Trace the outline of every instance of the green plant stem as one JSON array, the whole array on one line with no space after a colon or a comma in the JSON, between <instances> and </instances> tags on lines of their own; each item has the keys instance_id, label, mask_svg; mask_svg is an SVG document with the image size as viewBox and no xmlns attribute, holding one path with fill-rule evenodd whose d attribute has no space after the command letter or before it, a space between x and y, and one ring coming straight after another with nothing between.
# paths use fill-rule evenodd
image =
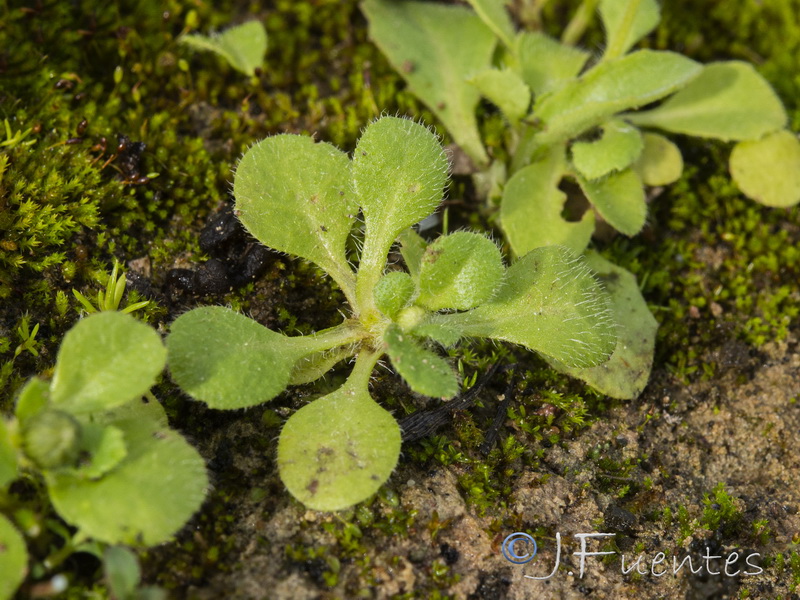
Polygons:
<instances>
[{"instance_id":1,"label":"green plant stem","mask_svg":"<svg viewBox=\"0 0 800 600\"><path fill-rule=\"evenodd\" d=\"M50 554L43 562L44 566L49 570L52 570L56 568L74 553L81 544L88 539L88 535L81 531L78 531L71 539L66 541L64 546Z\"/></svg>"},{"instance_id":2,"label":"green plant stem","mask_svg":"<svg viewBox=\"0 0 800 600\"><path fill-rule=\"evenodd\" d=\"M359 262L359 266L355 289L355 302L353 306L357 316L362 316L375 311L374 296L374 288L383 273L389 248L393 240L389 241L388 245L382 239L376 239L374 235L370 235L368 223L363 249Z\"/></svg>"},{"instance_id":3,"label":"green plant stem","mask_svg":"<svg viewBox=\"0 0 800 600\"><path fill-rule=\"evenodd\" d=\"M291 338L294 340L300 340L306 347L308 354L323 351L357 342L362 339L366 338L369 334L358 321L352 320L348 320L337 326L306 336Z\"/></svg>"},{"instance_id":4,"label":"green plant stem","mask_svg":"<svg viewBox=\"0 0 800 600\"><path fill-rule=\"evenodd\" d=\"M354 274L350 269L343 268L335 271L331 270L325 270L328 274L338 285L344 294L348 302L352 307L356 307L356 280Z\"/></svg>"},{"instance_id":5,"label":"green plant stem","mask_svg":"<svg viewBox=\"0 0 800 600\"><path fill-rule=\"evenodd\" d=\"M379 358L383 355L382 351L363 350L357 355L354 367L346 382L345 386L351 389L359 390L363 390L367 388L373 370Z\"/></svg>"},{"instance_id":6,"label":"green plant stem","mask_svg":"<svg viewBox=\"0 0 800 600\"><path fill-rule=\"evenodd\" d=\"M625 14L622 21L618 32L611 45L608 46L602 58L601 62L616 58L624 54L625 46L628 36L633 25L634 21L641 0L629 0L627 5Z\"/></svg>"},{"instance_id":7,"label":"green plant stem","mask_svg":"<svg viewBox=\"0 0 800 600\"><path fill-rule=\"evenodd\" d=\"M595 9L598 0L584 0L562 33L561 42L567 45L575 45L582 36L594 17Z\"/></svg>"}]
</instances>

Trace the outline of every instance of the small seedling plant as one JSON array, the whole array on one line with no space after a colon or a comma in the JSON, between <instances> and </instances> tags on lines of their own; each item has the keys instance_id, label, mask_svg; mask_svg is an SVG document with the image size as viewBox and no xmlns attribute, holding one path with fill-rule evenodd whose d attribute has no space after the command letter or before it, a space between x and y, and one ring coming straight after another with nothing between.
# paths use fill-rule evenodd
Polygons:
<instances>
[{"instance_id":1,"label":"small seedling plant","mask_svg":"<svg viewBox=\"0 0 800 600\"><path fill-rule=\"evenodd\" d=\"M681 152L663 133L687 135L735 142L730 158L731 176L745 194L769 206L790 206L800 201L800 142L787 128L787 113L769 84L745 61L726 61L703 65L674 52L632 48L660 22L660 8L656 0L586 0L559 41L539 31L516 31L506 8L507 0L468 0L470 6L401 0L363 0L362 9L368 19L371 37L415 93L434 112L479 171L475 176L478 190L499 204L499 224L513 252L520 257L536 248L557 243L582 253L588 246L600 218L624 235L635 236L645 224L647 213L645 186L664 186L678 180L684 167ZM632 274L591 252L586 256L611 293L614 315L620 326L620 341L610 361L591 369L573 368L550 361L555 368L582 379L605 394L619 398L636 398L646 385L652 365L657 323L650 313ZM476 111L482 96L499 108L506 122L505 141L509 159L491 160L480 136ZM597 57L574 45L596 4L606 35L605 50ZM590 208L581 215L565 216L567 196L561 188L565 179L577 183Z\"/></svg>"},{"instance_id":2,"label":"small seedling plant","mask_svg":"<svg viewBox=\"0 0 800 600\"><path fill-rule=\"evenodd\" d=\"M644 185L661 186L677 181L684 166L679 148L660 132L736 142L730 157L730 172L743 193L768 206L790 206L800 201L800 142L788 129L785 108L768 83L746 61L724 61L703 65L672 51L630 50L659 24L661 11L656 0L600 0L597 6L606 34L606 46L600 57L536 31L515 31L503 0L469 0L470 7L401 0L364 0L362 7L369 21L371 37L409 84L409 88L431 108L479 169L489 169L495 184L502 184L500 218L505 235L517 256L541 245L564 244L580 252L587 247L595 227L596 213L621 233L631 236L642 230L647 214ZM497 106L508 121L509 179L505 182L506 164L497 161L492 166L477 129L476 109L482 96ZM576 222L562 217L566 196L558 187L565 177L576 181L592 207ZM564 39L574 38L568 26Z\"/></svg>"},{"instance_id":3,"label":"small seedling plant","mask_svg":"<svg viewBox=\"0 0 800 600\"><path fill-rule=\"evenodd\" d=\"M55 511L77 531L58 554L63 561L70 551L85 549L87 540L111 545L152 546L168 540L200 507L208 486L204 460L182 436L168 426L165 411L149 391L164 368L167 352L157 331L123 312L101 311L82 319L63 337L51 381L33 377L20 392L12 419L0 421L0 507L13 504L9 485L22 476L43 481ZM0 516L0 600L11 596L27 572L27 555L24 539L8 517ZM51 569L56 561L46 561Z\"/></svg>"},{"instance_id":4,"label":"small seedling plant","mask_svg":"<svg viewBox=\"0 0 800 600\"><path fill-rule=\"evenodd\" d=\"M463 337L487 338L517 344L567 365L589 367L607 359L616 344L615 327L609 315L607 296L582 259L564 247L537 248L506 268L496 244L484 235L463 231L445 235L428 244L410 228L437 210L447 181L447 159L437 137L426 128L408 119L384 117L367 126L351 158L333 146L305 136L284 134L265 139L248 149L235 172L234 187L237 214L248 231L266 246L314 262L337 283L348 303L340 309L346 317L340 325L310 335L287 337L225 307L201 307L184 314L173 323L167 340L168 363L173 379L190 395L216 409L244 408L270 400L292 384L315 381L341 361L355 356L352 372L340 388L303 406L286 421L278 441L277 460L281 478L293 496L312 509L331 511L346 508L369 497L386 481L398 462L402 433L396 419L370 396L369 381L377 362L384 354L413 391L436 398L451 399L460 389L457 374L435 348L453 346ZM345 251L360 211L363 218L363 236L357 268L350 264ZM406 271L386 265L391 246L399 239Z\"/></svg>"}]
</instances>

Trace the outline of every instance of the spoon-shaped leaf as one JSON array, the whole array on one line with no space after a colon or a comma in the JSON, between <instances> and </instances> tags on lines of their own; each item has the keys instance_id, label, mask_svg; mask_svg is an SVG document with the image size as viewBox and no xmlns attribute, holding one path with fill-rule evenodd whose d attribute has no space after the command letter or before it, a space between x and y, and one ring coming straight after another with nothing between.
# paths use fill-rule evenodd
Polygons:
<instances>
[{"instance_id":1,"label":"spoon-shaped leaf","mask_svg":"<svg viewBox=\"0 0 800 600\"><path fill-rule=\"evenodd\" d=\"M28 556L24 539L10 521L0 513L0 575L0 600L7 600L11 599L24 578L27 571Z\"/></svg>"},{"instance_id":2,"label":"spoon-shaped leaf","mask_svg":"<svg viewBox=\"0 0 800 600\"><path fill-rule=\"evenodd\" d=\"M534 249L542 246L561 245L580 253L587 247L594 229L594 212L586 211L579 222L567 222L562 215L566 196L558 186L567 169L563 145L559 145L539 160L521 169L511 177L504 190L500 211L502 227L515 255L522 256Z\"/></svg>"},{"instance_id":3,"label":"spoon-shaped leaf","mask_svg":"<svg viewBox=\"0 0 800 600\"><path fill-rule=\"evenodd\" d=\"M564 373L583 380L600 392L615 398L626 399L636 398L646 386L652 368L655 339L658 323L650 312L637 284L635 276L623 268L613 264L594 252L588 252L587 263L595 272L610 295L614 317L618 325L619 338L613 353L608 361L590 368L567 367L552 359L547 360L552 366Z\"/></svg>"},{"instance_id":4,"label":"spoon-shaped leaf","mask_svg":"<svg viewBox=\"0 0 800 600\"><path fill-rule=\"evenodd\" d=\"M249 148L238 165L234 180L234 194L240 220L252 235L269 247L310 260L330 274L347 295L353 291L354 277L345 256L345 245L358 211L357 205L351 194L350 162L346 154L328 143L315 143L311 137L285 134L267 138Z\"/></svg>"},{"instance_id":5,"label":"spoon-shaped leaf","mask_svg":"<svg viewBox=\"0 0 800 600\"><path fill-rule=\"evenodd\" d=\"M509 267L503 286L491 302L464 313L434 315L430 322L440 322L462 332L464 336L491 338L519 344L550 358L554 358L569 366L587 367L596 365L608 358L616 345L616 328L611 316L608 296L586 265L585 260L564 247L550 246L533 250Z\"/></svg>"},{"instance_id":6,"label":"spoon-shaped leaf","mask_svg":"<svg viewBox=\"0 0 800 600\"><path fill-rule=\"evenodd\" d=\"M485 167L489 161L478 130L475 113L480 97L477 89L465 79L490 67L496 41L494 34L471 9L437 3L388 0L367 0L362 3L362 9L368 20L370 36L392 65L406 80L411 91L427 105L442 122L458 144L479 167Z\"/></svg>"},{"instance_id":7,"label":"spoon-shaped leaf","mask_svg":"<svg viewBox=\"0 0 800 600\"><path fill-rule=\"evenodd\" d=\"M628 55L599 64L583 74L580 78L566 85L552 94L544 97L533 111L545 122L547 129L542 135L545 140L554 141L573 136L604 121L616 113L648 104L673 93L683 87L702 71L701 65L681 55L670 52L640 50Z\"/></svg>"},{"instance_id":8,"label":"spoon-shaped leaf","mask_svg":"<svg viewBox=\"0 0 800 600\"><path fill-rule=\"evenodd\" d=\"M615 171L619 171L628 167L638 158L644 147L641 131L619 119L612 119L602 125L603 133L600 139L590 142L578 141L572 144L571 148L573 165L583 177L590 180L597 179Z\"/></svg>"},{"instance_id":9,"label":"spoon-shaped leaf","mask_svg":"<svg viewBox=\"0 0 800 600\"><path fill-rule=\"evenodd\" d=\"M145 394L153 384L165 365L166 353L160 337L154 329L129 315L113 311L105 311L88 316L79 322L66 334L59 350L51 388L51 401L58 409L74 414L90 413L113 408Z\"/></svg>"},{"instance_id":10,"label":"spoon-shaped leaf","mask_svg":"<svg viewBox=\"0 0 800 600\"><path fill-rule=\"evenodd\" d=\"M395 324L389 326L384 336L386 351L395 369L415 392L432 397L445 398L452 398L458 391L458 380L456 374L443 358L419 345L410 334L405 333Z\"/></svg>"},{"instance_id":11,"label":"spoon-shaped leaf","mask_svg":"<svg viewBox=\"0 0 800 600\"><path fill-rule=\"evenodd\" d=\"M419 277L419 294L416 303L432 311L445 309L466 310L488 301L500 285L504 272L504 268L499 249L490 239L483 235L467 232L457 232L439 238L427 247L421 261Z\"/></svg>"},{"instance_id":12,"label":"spoon-shaped leaf","mask_svg":"<svg viewBox=\"0 0 800 600\"><path fill-rule=\"evenodd\" d=\"M396 420L370 397L367 387L370 373L377 357L365 359L362 355L346 384L334 392L303 407L288 419L280 435L278 446L278 464L281 478L292 495L311 509L329 511L344 509L368 498L387 480L397 463L401 445L401 432Z\"/></svg>"},{"instance_id":13,"label":"spoon-shaped leaf","mask_svg":"<svg viewBox=\"0 0 800 600\"><path fill-rule=\"evenodd\" d=\"M734 147L730 159L730 172L738 187L748 196L767 206L778 207L790 207L800 202L800 142L795 134L785 129L766 136L761 140L741 142Z\"/></svg>"},{"instance_id":14,"label":"spoon-shaped leaf","mask_svg":"<svg viewBox=\"0 0 800 600\"><path fill-rule=\"evenodd\" d=\"M447 178L447 159L436 135L423 126L407 119L384 117L368 125L358 142L353 159L353 181L358 201L364 215L366 227L364 245L359 266L357 288L358 304L361 309L372 306L374 286L382 274L390 247L403 231L433 213L441 201Z\"/></svg>"},{"instance_id":15,"label":"spoon-shaped leaf","mask_svg":"<svg viewBox=\"0 0 800 600\"><path fill-rule=\"evenodd\" d=\"M195 49L212 51L226 59L232 67L247 75L255 75L255 69L262 65L267 48L267 34L261 22L257 21L250 21L228 29L219 34L208 36L197 34L186 35L179 38L181 42Z\"/></svg>"},{"instance_id":16,"label":"spoon-shaped leaf","mask_svg":"<svg viewBox=\"0 0 800 600\"><path fill-rule=\"evenodd\" d=\"M786 113L780 100L767 82L748 62L728 61L706 65L698 77L688 85L655 109L625 116L627 120L641 127L654 127L676 133L727 140L753 140L784 127L787 121Z\"/></svg>"},{"instance_id":17,"label":"spoon-shaped leaf","mask_svg":"<svg viewBox=\"0 0 800 600\"><path fill-rule=\"evenodd\" d=\"M47 480L50 497L56 510L64 519L95 539L112 544L151 546L165 541L181 528L198 509L205 495L208 484L204 462L197 452L181 435L158 422L141 417L133 419L122 419L109 423L123 433L127 455L115 468L96 480L80 477L70 473L48 473Z\"/></svg>"},{"instance_id":18,"label":"spoon-shaped leaf","mask_svg":"<svg viewBox=\"0 0 800 600\"><path fill-rule=\"evenodd\" d=\"M660 20L660 11L658 3L654 0L601 0L599 7L600 16L606 31L606 58L615 58L624 54L637 42L653 30L658 24Z\"/></svg>"},{"instance_id":19,"label":"spoon-shaped leaf","mask_svg":"<svg viewBox=\"0 0 800 600\"><path fill-rule=\"evenodd\" d=\"M587 197L606 221L619 231L629 236L637 234L645 224L647 208L644 190L640 178L631 168L618 173L614 173L598 180L588 181L580 177L578 179L580 185Z\"/></svg>"},{"instance_id":20,"label":"spoon-shaped leaf","mask_svg":"<svg viewBox=\"0 0 800 600\"><path fill-rule=\"evenodd\" d=\"M201 307L184 314L173 323L167 341L169 367L174 381L189 395L213 408L232 409L248 407L270 400L287 387L295 364L304 356L354 341L348 328L332 329L314 336L288 337L273 331L246 317L224 307Z\"/></svg>"},{"instance_id":21,"label":"spoon-shaped leaf","mask_svg":"<svg viewBox=\"0 0 800 600\"><path fill-rule=\"evenodd\" d=\"M641 155L633 167L634 171L639 175L643 183L650 186L661 186L671 184L679 179L683 170L683 159L680 151L677 146L665 137L655 133L644 133L643 138L644 145Z\"/></svg>"}]
</instances>

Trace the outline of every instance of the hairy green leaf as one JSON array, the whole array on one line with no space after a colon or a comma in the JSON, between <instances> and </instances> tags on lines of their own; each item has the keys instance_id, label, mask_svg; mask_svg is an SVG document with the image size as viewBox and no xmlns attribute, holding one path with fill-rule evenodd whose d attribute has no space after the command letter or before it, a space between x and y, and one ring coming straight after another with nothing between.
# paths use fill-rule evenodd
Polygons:
<instances>
[{"instance_id":1,"label":"hairy green leaf","mask_svg":"<svg viewBox=\"0 0 800 600\"><path fill-rule=\"evenodd\" d=\"M620 171L630 166L639 156L643 149L643 141L641 131L619 119L611 119L602 125L603 134L600 139L590 142L578 141L572 144L571 148L573 165L582 176L591 180L600 178L614 171Z\"/></svg>"},{"instance_id":2,"label":"hairy green leaf","mask_svg":"<svg viewBox=\"0 0 800 600\"><path fill-rule=\"evenodd\" d=\"M353 161L353 183L365 220L365 239L359 267L357 286L358 303L362 309L372 305L374 287L383 272L389 249L401 232L433 213L440 202L447 179L447 159L436 135L423 126L407 119L384 117L368 125L357 144Z\"/></svg>"},{"instance_id":3,"label":"hairy green leaf","mask_svg":"<svg viewBox=\"0 0 800 600\"><path fill-rule=\"evenodd\" d=\"M631 168L618 173L614 173L604 178L591 181L578 177L579 183L588 199L607 222L619 231L629 236L637 234L645 224L647 209L645 195L641 180Z\"/></svg>"},{"instance_id":4,"label":"hairy green leaf","mask_svg":"<svg viewBox=\"0 0 800 600\"><path fill-rule=\"evenodd\" d=\"M600 0L599 10L606 32L607 47L605 57L609 59L624 55L637 42L651 32L658 24L660 20L660 9L656 0Z\"/></svg>"},{"instance_id":5,"label":"hairy green leaf","mask_svg":"<svg viewBox=\"0 0 800 600\"><path fill-rule=\"evenodd\" d=\"M413 280L417 281L422 257L427 247L427 242L411 228L409 228L401 233L398 239L400 243L400 251L409 273Z\"/></svg>"},{"instance_id":6,"label":"hairy green leaf","mask_svg":"<svg viewBox=\"0 0 800 600\"><path fill-rule=\"evenodd\" d=\"M10 433L7 425L4 419L0 415L0 491L4 490L9 483L17 478L18 466L16 454L16 450L11 441Z\"/></svg>"},{"instance_id":7,"label":"hairy green leaf","mask_svg":"<svg viewBox=\"0 0 800 600\"><path fill-rule=\"evenodd\" d=\"M248 149L238 166L234 180L234 194L240 220L252 235L269 247L310 260L329 273L346 293L352 292L354 277L345 256L345 245L358 211L358 206L351 194L350 161L346 154L328 143L315 143L311 137L283 134L264 139Z\"/></svg>"},{"instance_id":8,"label":"hairy green leaf","mask_svg":"<svg viewBox=\"0 0 800 600\"><path fill-rule=\"evenodd\" d=\"M637 284L635 276L623 268L613 264L594 252L588 252L587 263L594 271L610 295L614 319L618 326L619 337L613 353L608 361L590 368L567 367L550 358L549 362L558 370L584 381L600 392L615 398L626 399L636 398L646 386L652 367L656 332L659 325L650 312Z\"/></svg>"},{"instance_id":9,"label":"hairy green leaf","mask_svg":"<svg viewBox=\"0 0 800 600\"><path fill-rule=\"evenodd\" d=\"M445 360L441 357L419 345L412 335L405 333L396 325L392 324L386 331L384 338L387 353L395 369L415 392L428 396L443 398L451 398L457 394L459 388L456 374Z\"/></svg>"},{"instance_id":10,"label":"hairy green leaf","mask_svg":"<svg viewBox=\"0 0 800 600\"><path fill-rule=\"evenodd\" d=\"M688 85L655 109L625 116L627 120L641 127L654 127L672 132L724 140L754 140L784 127L787 121L786 113L780 100L767 82L748 62L728 61L707 64L700 74Z\"/></svg>"},{"instance_id":11,"label":"hairy green leaf","mask_svg":"<svg viewBox=\"0 0 800 600\"><path fill-rule=\"evenodd\" d=\"M531 94L530 90L523 80L514 72L508 69L501 70L495 69L488 69L473 76L470 80L478 89L480 93L498 107L512 124L516 123L527 114L531 100Z\"/></svg>"},{"instance_id":12,"label":"hairy green leaf","mask_svg":"<svg viewBox=\"0 0 800 600\"><path fill-rule=\"evenodd\" d=\"M738 187L748 196L767 206L778 207L790 207L800 202L800 142L795 134L786 130L780 130L756 141L739 142L733 149L730 159L730 172Z\"/></svg>"},{"instance_id":13,"label":"hairy green leaf","mask_svg":"<svg viewBox=\"0 0 800 600\"><path fill-rule=\"evenodd\" d=\"M430 320L461 331L464 336L491 338L519 344L569 366L586 367L597 365L608 358L616 345L616 329L610 313L608 296L587 267L584 259L566 248L557 245L534 249L509 267L504 284L491 302L467 312L435 315Z\"/></svg>"},{"instance_id":14,"label":"hairy green leaf","mask_svg":"<svg viewBox=\"0 0 800 600\"><path fill-rule=\"evenodd\" d=\"M556 245L567 246L579 254L587 247L594 229L594 212L586 211L579 222L567 222L562 215L566 196L558 186L567 169L563 146L559 145L539 160L521 169L511 177L505 188L500 209L502 227L514 253L521 257L537 247Z\"/></svg>"},{"instance_id":15,"label":"hairy green leaf","mask_svg":"<svg viewBox=\"0 0 800 600\"><path fill-rule=\"evenodd\" d=\"M384 275L375 286L374 293L376 308L389 318L394 318L400 310L406 307L410 302L416 291L416 285L408 273L400 271L393 271Z\"/></svg>"},{"instance_id":16,"label":"hairy green leaf","mask_svg":"<svg viewBox=\"0 0 800 600\"><path fill-rule=\"evenodd\" d=\"M488 165L489 160L479 134L475 114L480 97L478 90L465 79L490 67L496 41L495 35L473 11L464 7L434 3L390 0L364 0L362 9L368 20L370 36L392 65L408 82L409 89L427 105L442 122L458 144L480 168Z\"/></svg>"},{"instance_id":17,"label":"hairy green leaf","mask_svg":"<svg viewBox=\"0 0 800 600\"><path fill-rule=\"evenodd\" d=\"M644 146L640 157L632 167L642 180L644 184L652 186L661 186L671 184L679 179L683 170L683 159L680 151L676 145L662 135L651 133L643 133Z\"/></svg>"},{"instance_id":18,"label":"hairy green leaf","mask_svg":"<svg viewBox=\"0 0 800 600\"><path fill-rule=\"evenodd\" d=\"M467 0L483 21L508 48L512 47L515 34L513 25L506 9L507 0Z\"/></svg>"},{"instance_id":19,"label":"hairy green leaf","mask_svg":"<svg viewBox=\"0 0 800 600\"><path fill-rule=\"evenodd\" d=\"M23 446L26 456L42 469L55 469L73 467L77 461L81 447L81 426L77 419L67 412L56 410L44 410L26 421L22 430L22 438Z\"/></svg>"},{"instance_id":20,"label":"hairy green leaf","mask_svg":"<svg viewBox=\"0 0 800 600\"><path fill-rule=\"evenodd\" d=\"M517 53L521 71L521 76L536 96L544 94L555 90L578 75L590 57L589 53L574 47L563 44L552 38L540 32L523 32L518 35L516 43Z\"/></svg>"},{"instance_id":21,"label":"hairy green leaf","mask_svg":"<svg viewBox=\"0 0 800 600\"><path fill-rule=\"evenodd\" d=\"M370 397L367 386L374 359L357 365L347 382L338 390L303 407L288 419L280 435L277 460L281 478L292 495L311 509L327 511L341 510L369 498L387 480L397 463L401 445L401 433L396 420Z\"/></svg>"},{"instance_id":22,"label":"hairy green leaf","mask_svg":"<svg viewBox=\"0 0 800 600\"><path fill-rule=\"evenodd\" d=\"M122 432L128 454L114 469L98 479L86 479L70 473L48 473L46 479L51 499L56 510L64 519L95 539L106 543L142 546L150 546L166 541L198 510L205 495L208 483L203 460L194 448L178 433L148 419L137 418L113 421L111 425Z\"/></svg>"},{"instance_id":23,"label":"hairy green leaf","mask_svg":"<svg viewBox=\"0 0 800 600\"><path fill-rule=\"evenodd\" d=\"M255 69L260 67L263 63L267 48L267 34L261 22L257 21L251 21L232 27L220 33L209 36L198 34L183 35L179 40L186 45L195 49L211 51L223 57L233 67L243 73L251 76L255 74Z\"/></svg>"},{"instance_id":24,"label":"hairy green leaf","mask_svg":"<svg viewBox=\"0 0 800 600\"><path fill-rule=\"evenodd\" d=\"M60 409L75 414L83 414L109 409L141 396L148 391L165 365L166 352L158 334L154 329L129 315L111 311L104 311L89 316L83 319L67 332L60 347L51 387L51 402Z\"/></svg>"},{"instance_id":25,"label":"hairy green leaf","mask_svg":"<svg viewBox=\"0 0 800 600\"><path fill-rule=\"evenodd\" d=\"M494 243L484 235L468 232L457 232L439 238L428 246L422 258L419 276L419 294L416 303L432 311L446 309L467 310L483 303L490 299L500 284L504 273L504 268L500 251Z\"/></svg>"},{"instance_id":26,"label":"hairy green leaf","mask_svg":"<svg viewBox=\"0 0 800 600\"><path fill-rule=\"evenodd\" d=\"M11 522L0 513L0 575L0 600L9 600L15 596L15 592L25 577L27 570L28 557L24 539Z\"/></svg>"},{"instance_id":27,"label":"hairy green leaf","mask_svg":"<svg viewBox=\"0 0 800 600\"><path fill-rule=\"evenodd\" d=\"M681 55L670 52L641 50L631 54L599 64L582 75L580 79L571 82L552 94L545 97L536 105L534 112L545 122L547 129L544 133L545 140L555 141L574 136L591 127L599 124L618 112L642 106L660 99L683 87L702 71L701 65Z\"/></svg>"},{"instance_id":28,"label":"hairy green leaf","mask_svg":"<svg viewBox=\"0 0 800 600\"><path fill-rule=\"evenodd\" d=\"M226 409L243 408L261 403L273 398L287 387L294 365L303 357L318 349L308 347L309 338L295 337L291 338L270 330L253 320L223 307L201 307L184 314L173 323L167 341L169 367L174 381L189 395L208 404L211 408Z\"/></svg>"}]
</instances>

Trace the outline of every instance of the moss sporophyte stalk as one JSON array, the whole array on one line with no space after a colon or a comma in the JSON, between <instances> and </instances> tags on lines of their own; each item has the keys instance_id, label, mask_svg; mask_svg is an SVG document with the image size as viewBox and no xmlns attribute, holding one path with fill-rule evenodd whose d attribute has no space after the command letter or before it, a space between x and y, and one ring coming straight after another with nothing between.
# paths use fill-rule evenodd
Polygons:
<instances>
[{"instance_id":1,"label":"moss sporophyte stalk","mask_svg":"<svg viewBox=\"0 0 800 600\"><path fill-rule=\"evenodd\" d=\"M320 510L339 510L370 497L388 478L398 462L402 435L396 419L369 395L369 380L376 363L384 354L413 391L433 397L451 398L460 390L457 374L434 347L450 347L466 336L516 343L570 368L590 368L608 359L618 341L607 294L581 258L565 247L537 248L505 268L499 249L487 236L463 230L426 243L411 227L434 212L440 202L447 179L447 159L436 136L421 125L407 119L384 117L366 126L351 158L330 144L295 135L277 135L257 143L246 152L235 173L234 188L237 214L248 231L266 246L316 263L339 285L347 301L344 321L338 326L306 336L287 337L225 307L201 307L177 318L167 339L169 369L175 382L192 397L218 409L243 408L271 400L289 385L315 381L341 360L356 357L352 371L343 387L304 406L288 419L279 437L277 460L282 480L293 495L309 507ZM363 217L363 236L357 268L347 261L345 250L360 211ZM406 270L387 269L388 253L398 240Z\"/></svg>"}]
</instances>

